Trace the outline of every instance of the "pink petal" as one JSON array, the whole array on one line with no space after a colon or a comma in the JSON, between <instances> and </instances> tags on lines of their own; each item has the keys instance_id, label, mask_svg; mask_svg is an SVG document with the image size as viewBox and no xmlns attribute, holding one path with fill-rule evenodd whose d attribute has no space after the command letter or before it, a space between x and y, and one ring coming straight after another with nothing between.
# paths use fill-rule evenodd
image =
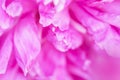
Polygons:
<instances>
[{"instance_id":1,"label":"pink petal","mask_svg":"<svg viewBox=\"0 0 120 80\"><path fill-rule=\"evenodd\" d=\"M68 51L70 49L74 49L80 46L81 44L82 46L82 40L83 42L82 37L76 30L72 29L72 28L65 31L60 31L58 28L58 31L56 27L56 30L50 33L49 32L48 39L51 43L52 42L55 47L59 50L63 52Z\"/></svg>"},{"instance_id":2,"label":"pink petal","mask_svg":"<svg viewBox=\"0 0 120 80\"><path fill-rule=\"evenodd\" d=\"M24 1L25 0L15 0L17 1L11 0L4 0L3 3L2 8L3 6L3 8L9 16L14 17L22 16L20 15L24 13L31 12L33 10L35 10L36 6L36 5L35 1L31 0L26 1L28 0Z\"/></svg>"},{"instance_id":3,"label":"pink petal","mask_svg":"<svg viewBox=\"0 0 120 80\"><path fill-rule=\"evenodd\" d=\"M114 57L120 57L120 48L119 50L120 44L119 46L120 41L120 37L114 30L113 31L111 27L107 32L106 35L105 39L102 41L97 43L101 48L106 50L107 54Z\"/></svg>"},{"instance_id":4,"label":"pink petal","mask_svg":"<svg viewBox=\"0 0 120 80\"><path fill-rule=\"evenodd\" d=\"M10 16L15 17L20 16L22 13L23 9L22 5L18 2L13 1L13 2L8 5L6 11Z\"/></svg>"},{"instance_id":5,"label":"pink petal","mask_svg":"<svg viewBox=\"0 0 120 80\"><path fill-rule=\"evenodd\" d=\"M0 46L1 47L0 50L0 74L4 74L6 72L8 65L8 63L10 59L11 53L12 55L12 47L13 47L12 43L11 36L8 35L6 39L3 43L4 44Z\"/></svg>"},{"instance_id":6,"label":"pink petal","mask_svg":"<svg viewBox=\"0 0 120 80\"><path fill-rule=\"evenodd\" d=\"M98 41L100 41L104 39L106 35L104 35L107 31L110 26L106 23L100 21L94 18L86 12L86 11L79 7L79 5L75 4L71 5L73 6L75 6L70 9L74 12L75 15L78 15L76 16L80 23L82 23L82 25L88 29L88 33L93 35L95 40ZM77 9L78 9L78 11L74 10L74 7ZM81 13L81 14L78 13L82 12Z\"/></svg>"},{"instance_id":7,"label":"pink petal","mask_svg":"<svg viewBox=\"0 0 120 80\"><path fill-rule=\"evenodd\" d=\"M0 22L0 28L3 29L8 29L12 27L14 25L11 23L14 23L11 17L8 16L2 8L0 5L0 19L1 17ZM0 4L1 6L1 2Z\"/></svg>"},{"instance_id":8,"label":"pink petal","mask_svg":"<svg viewBox=\"0 0 120 80\"><path fill-rule=\"evenodd\" d=\"M16 56L19 63L19 64L25 73L25 74L28 72L26 72L29 68L31 64L32 60L34 60L37 56L39 53L41 48L40 47L40 40L38 32L38 29L35 23L33 18L31 17L27 17L23 19L22 19L19 24L18 24L14 34L14 40L15 46L18 52L16 55L18 56Z\"/></svg>"},{"instance_id":9,"label":"pink petal","mask_svg":"<svg viewBox=\"0 0 120 80\"><path fill-rule=\"evenodd\" d=\"M52 23L52 20L54 16L55 12L55 11L52 5L50 4L46 6L42 4L40 4L39 7L39 12L40 16L39 23L43 25L43 27L48 26Z\"/></svg>"},{"instance_id":10,"label":"pink petal","mask_svg":"<svg viewBox=\"0 0 120 80\"><path fill-rule=\"evenodd\" d=\"M56 13L53 19L53 20L52 24L57 27L61 30L63 31L68 29L70 24L70 18L69 14L67 10L66 10Z\"/></svg>"}]
</instances>

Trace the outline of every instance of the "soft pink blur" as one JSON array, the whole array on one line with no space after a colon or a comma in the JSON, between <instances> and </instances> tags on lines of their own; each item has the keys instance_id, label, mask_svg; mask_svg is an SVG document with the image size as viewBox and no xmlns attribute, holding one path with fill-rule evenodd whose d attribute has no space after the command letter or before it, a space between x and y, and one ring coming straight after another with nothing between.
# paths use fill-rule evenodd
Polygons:
<instances>
[{"instance_id":1,"label":"soft pink blur","mask_svg":"<svg viewBox=\"0 0 120 80\"><path fill-rule=\"evenodd\" d=\"M120 1L118 0L0 0L0 80L120 80L120 49Z\"/></svg>"}]
</instances>

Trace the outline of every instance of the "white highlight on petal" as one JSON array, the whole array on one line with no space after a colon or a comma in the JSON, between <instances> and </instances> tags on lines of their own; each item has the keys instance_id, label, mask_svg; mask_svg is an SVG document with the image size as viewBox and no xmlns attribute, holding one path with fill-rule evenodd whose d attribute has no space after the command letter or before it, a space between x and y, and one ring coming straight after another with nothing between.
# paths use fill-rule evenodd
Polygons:
<instances>
[{"instance_id":1,"label":"white highlight on petal","mask_svg":"<svg viewBox=\"0 0 120 80\"><path fill-rule=\"evenodd\" d=\"M115 0L101 0L101 2L113 2Z\"/></svg>"},{"instance_id":2,"label":"white highlight on petal","mask_svg":"<svg viewBox=\"0 0 120 80\"><path fill-rule=\"evenodd\" d=\"M73 20L71 20L71 22L74 28L78 31L84 34L86 33L86 29L80 24L76 22Z\"/></svg>"},{"instance_id":3,"label":"white highlight on petal","mask_svg":"<svg viewBox=\"0 0 120 80\"><path fill-rule=\"evenodd\" d=\"M8 6L6 10L6 11L9 15L13 17L20 16L22 13L22 9L23 11L22 4L21 6L20 2L14 2L16 1L13 2L10 4Z\"/></svg>"},{"instance_id":4,"label":"white highlight on petal","mask_svg":"<svg viewBox=\"0 0 120 80\"><path fill-rule=\"evenodd\" d=\"M59 0L53 0L54 5L58 5L59 4Z\"/></svg>"},{"instance_id":5,"label":"white highlight on petal","mask_svg":"<svg viewBox=\"0 0 120 80\"><path fill-rule=\"evenodd\" d=\"M44 0L44 5L46 5L52 2L52 0Z\"/></svg>"}]
</instances>

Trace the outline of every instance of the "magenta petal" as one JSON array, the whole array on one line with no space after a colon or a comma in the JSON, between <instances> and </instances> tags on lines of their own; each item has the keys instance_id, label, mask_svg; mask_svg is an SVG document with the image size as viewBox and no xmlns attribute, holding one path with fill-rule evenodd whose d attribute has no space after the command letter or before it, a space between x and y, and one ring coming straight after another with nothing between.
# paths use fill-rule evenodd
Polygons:
<instances>
[{"instance_id":1,"label":"magenta petal","mask_svg":"<svg viewBox=\"0 0 120 80\"><path fill-rule=\"evenodd\" d=\"M12 51L12 47L13 47L12 43L11 36L7 36L6 40L4 41L2 46L0 46L1 47L0 50L0 74L4 74L6 71L8 66L8 62L9 62ZM1 44L1 43L0 42L0 44Z\"/></svg>"},{"instance_id":2,"label":"magenta petal","mask_svg":"<svg viewBox=\"0 0 120 80\"><path fill-rule=\"evenodd\" d=\"M28 70L31 63L31 61L35 59L39 53L40 51L40 41L38 32L37 27L35 23L36 22L34 22L32 17L26 17L25 19L21 20L19 24L16 26L18 27L15 31L14 36L14 40L15 46L18 52L16 55L17 55L17 59L19 63L19 64L22 68L25 73L26 73L27 70L25 69L28 68Z\"/></svg>"}]
</instances>

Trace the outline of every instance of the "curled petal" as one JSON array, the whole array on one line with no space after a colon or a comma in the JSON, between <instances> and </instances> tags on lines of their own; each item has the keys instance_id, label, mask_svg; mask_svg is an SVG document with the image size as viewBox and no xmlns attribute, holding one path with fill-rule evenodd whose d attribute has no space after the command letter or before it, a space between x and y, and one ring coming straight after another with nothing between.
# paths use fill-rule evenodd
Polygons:
<instances>
[{"instance_id":1,"label":"curled petal","mask_svg":"<svg viewBox=\"0 0 120 80\"><path fill-rule=\"evenodd\" d=\"M26 1L28 0L24 1L25 0L18 0L14 1L14 0L13 1L9 0L3 0L2 8L4 9L9 16L14 17L18 17L25 13L30 12L33 10L35 10L36 6L36 5L35 1L31 0Z\"/></svg>"},{"instance_id":2,"label":"curled petal","mask_svg":"<svg viewBox=\"0 0 120 80\"><path fill-rule=\"evenodd\" d=\"M18 2L13 1L12 3L8 5L6 11L9 15L13 17L20 16L22 13L23 9L22 5Z\"/></svg>"},{"instance_id":3,"label":"curled petal","mask_svg":"<svg viewBox=\"0 0 120 80\"><path fill-rule=\"evenodd\" d=\"M43 27L49 26L52 22L54 20L52 20L54 16L55 12L55 11L52 5L50 5L50 4L46 6L42 4L40 4L39 7L39 12L40 16L39 23L43 25Z\"/></svg>"},{"instance_id":4,"label":"curled petal","mask_svg":"<svg viewBox=\"0 0 120 80\"><path fill-rule=\"evenodd\" d=\"M2 8L0 5L0 29L10 29L13 25L14 23L12 18L8 16ZM0 4L1 4L1 3L0 2Z\"/></svg>"},{"instance_id":5,"label":"curled petal","mask_svg":"<svg viewBox=\"0 0 120 80\"><path fill-rule=\"evenodd\" d=\"M51 42L52 42L55 47L59 50L63 52L68 51L70 49L74 49L80 46L81 45L83 40L81 35L75 30L70 29L65 31L55 30L55 32L51 32L48 36L48 38L50 41Z\"/></svg>"}]
</instances>

